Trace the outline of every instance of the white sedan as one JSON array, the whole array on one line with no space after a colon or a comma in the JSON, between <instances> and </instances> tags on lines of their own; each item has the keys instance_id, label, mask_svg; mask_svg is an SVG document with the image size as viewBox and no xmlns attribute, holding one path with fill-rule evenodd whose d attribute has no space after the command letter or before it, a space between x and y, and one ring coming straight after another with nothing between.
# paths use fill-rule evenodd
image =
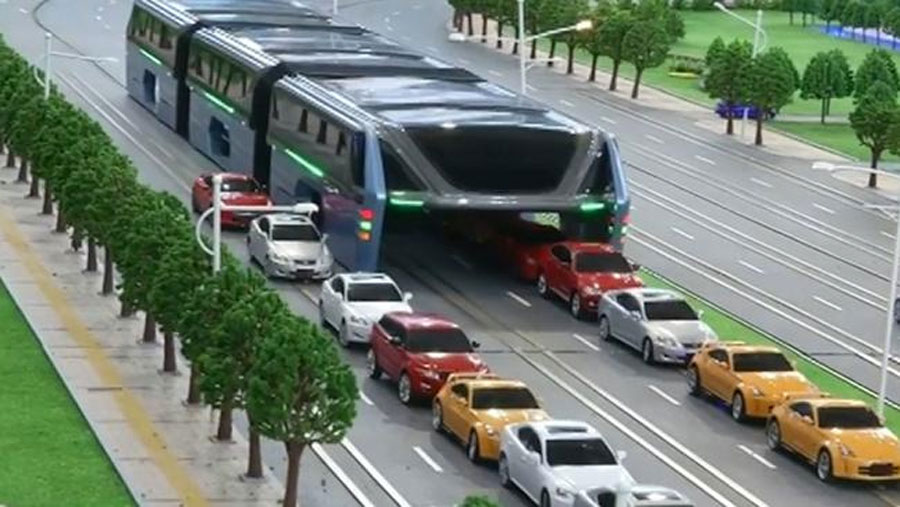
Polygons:
<instances>
[{"instance_id":1,"label":"white sedan","mask_svg":"<svg viewBox=\"0 0 900 507\"><path fill-rule=\"evenodd\" d=\"M372 326L387 312L412 312L409 302L413 295L409 293L402 293L395 282L388 275L377 273L349 273L336 275L322 285L319 303L320 320L323 326L328 326L337 330L339 343L346 348L352 343L368 343Z\"/></svg>"},{"instance_id":2,"label":"white sedan","mask_svg":"<svg viewBox=\"0 0 900 507\"><path fill-rule=\"evenodd\" d=\"M624 451L614 452L599 432L587 423L576 421L554 420L507 425L501 435L501 449L498 466L501 483L504 487L516 486L535 503L543 507L561 506L572 507L579 491L594 488L606 488L613 491L627 491L635 485L635 481L621 463L625 456Z\"/></svg>"},{"instance_id":3,"label":"white sedan","mask_svg":"<svg viewBox=\"0 0 900 507\"><path fill-rule=\"evenodd\" d=\"M251 261L259 263L268 278L321 279L331 276L333 265L333 257L326 244L327 235L322 235L307 215L288 213L272 213L255 218L251 223L248 230L247 243Z\"/></svg>"}]
</instances>

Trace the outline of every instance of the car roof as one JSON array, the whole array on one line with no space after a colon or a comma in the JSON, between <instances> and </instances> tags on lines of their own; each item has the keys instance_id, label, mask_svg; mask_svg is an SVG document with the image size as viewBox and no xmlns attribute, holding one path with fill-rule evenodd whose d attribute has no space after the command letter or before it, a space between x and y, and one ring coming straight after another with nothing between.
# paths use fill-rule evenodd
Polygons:
<instances>
[{"instance_id":1,"label":"car roof","mask_svg":"<svg viewBox=\"0 0 900 507\"><path fill-rule=\"evenodd\" d=\"M564 241L563 242L557 243L567 247L575 253L612 253L616 252L615 248L609 244L594 242Z\"/></svg>"},{"instance_id":2,"label":"car roof","mask_svg":"<svg viewBox=\"0 0 900 507\"><path fill-rule=\"evenodd\" d=\"M262 215L266 217L272 222L273 225L288 225L292 224L307 225L313 225L312 221L308 216L300 214L290 213L269 213L271 214Z\"/></svg>"},{"instance_id":3,"label":"car roof","mask_svg":"<svg viewBox=\"0 0 900 507\"><path fill-rule=\"evenodd\" d=\"M547 421L533 422L529 424L543 440L581 438L602 438L601 434L591 425L582 421L572 420L551 420Z\"/></svg>"},{"instance_id":4,"label":"car roof","mask_svg":"<svg viewBox=\"0 0 900 507\"><path fill-rule=\"evenodd\" d=\"M344 279L347 283L357 284L358 283L362 284L367 283L387 283L396 284L392 278L386 274L380 273L354 272L356 273L348 273L337 275Z\"/></svg>"},{"instance_id":5,"label":"car roof","mask_svg":"<svg viewBox=\"0 0 900 507\"><path fill-rule=\"evenodd\" d=\"M442 328L447 329L460 327L444 316L434 313L410 312L388 312L387 316L402 326L407 329Z\"/></svg>"},{"instance_id":6,"label":"car roof","mask_svg":"<svg viewBox=\"0 0 900 507\"><path fill-rule=\"evenodd\" d=\"M848 399L836 399L825 397L818 397L814 398L804 398L792 399L791 402L800 401L808 402L813 406L818 408L827 407L864 407L869 408L868 404L860 400Z\"/></svg>"},{"instance_id":7,"label":"car roof","mask_svg":"<svg viewBox=\"0 0 900 507\"><path fill-rule=\"evenodd\" d=\"M760 345L736 344L730 344L726 342L718 345L734 354L747 353L758 353L763 352L784 354L781 350L774 346Z\"/></svg>"},{"instance_id":8,"label":"car roof","mask_svg":"<svg viewBox=\"0 0 900 507\"><path fill-rule=\"evenodd\" d=\"M460 383L468 385L471 389L475 390L483 388L529 388L524 382L518 380L497 378L463 378L454 383Z\"/></svg>"},{"instance_id":9,"label":"car roof","mask_svg":"<svg viewBox=\"0 0 900 507\"><path fill-rule=\"evenodd\" d=\"M642 301L648 302L663 301L681 301L685 300L684 296L672 290L648 287L635 287L633 288L622 289L611 292L618 293L627 293Z\"/></svg>"}]
</instances>

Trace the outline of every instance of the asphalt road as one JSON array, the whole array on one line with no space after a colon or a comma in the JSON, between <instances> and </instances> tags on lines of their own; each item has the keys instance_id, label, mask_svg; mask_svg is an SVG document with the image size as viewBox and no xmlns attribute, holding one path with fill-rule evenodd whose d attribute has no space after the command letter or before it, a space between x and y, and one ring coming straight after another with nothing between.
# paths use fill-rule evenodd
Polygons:
<instances>
[{"instance_id":1,"label":"asphalt road","mask_svg":"<svg viewBox=\"0 0 900 507\"><path fill-rule=\"evenodd\" d=\"M531 287L515 283L472 252L434 237L389 237L386 247L386 269L407 289L415 293L414 307L447 314L483 343L483 353L494 371L529 382L552 414L591 421L619 448L629 452L627 464L638 480L676 487L701 505L895 505L898 492L860 486L819 484L810 469L788 456L767 451L760 427L732 423L723 408L688 396L679 368L647 368L624 347L598 342L594 325L572 321L561 306L540 300ZM751 257L748 249L734 241L740 236L713 225L709 216L777 249L757 247L782 261L787 251L824 272L842 275L848 267L796 240L829 241L828 237L799 223L789 234L778 234L771 215L747 205L743 210L769 229L707 202L712 197L734 206L735 200L703 182L656 160L629 142L629 121L637 133L649 128L627 113L601 105L602 113L585 108L583 114L602 114L616 122L629 160L650 170L646 176L632 167L636 208L633 215L637 231L628 248L640 261L760 325L814 351L843 352L852 340L831 328L846 328L846 334L862 333L861 319L837 320L808 305L808 294L823 295L853 314L857 304L877 317L877 310L845 293L859 290L820 274L846 290L841 292L765 256ZM503 505L521 505L520 495L500 490L494 469L468 464L459 445L431 431L427 407L408 409L398 404L391 384L366 378L362 350L350 350L344 355L358 376L363 395L359 419L344 444L324 448L326 460L310 458L304 472L304 492L316 491L321 482L337 481L323 464L347 476L349 487L327 503L347 506L351 487L371 505L452 505L468 493L483 491L500 497ZM143 182L187 199L192 178L215 167L128 98L122 86L124 62L102 64L107 73L86 62L55 60L54 67L64 92L102 122L123 151L133 157ZM124 28L130 6L114 0L49 1L37 12L38 19L72 46L60 50L121 58L124 53ZM347 15L376 24L390 12L398 34L397 19L404 17L403 29L416 45L427 49L427 40L442 48L444 8L435 3L386 0L346 8ZM44 41L30 14L36 2L0 0L0 27L8 41L35 61ZM749 285L803 308L824 320L820 324L757 292L753 293L787 314L783 317L712 280L730 270ZM775 187L795 187L801 204L814 198L856 220L849 200L782 176L765 173ZM315 319L316 287L274 283L294 311ZM470 67L512 65L506 59L474 46L462 45L446 51L470 51ZM264 460L279 477L284 475L283 451L274 443L266 444ZM742 157L698 145L697 150L723 167L745 161ZM850 356L824 356L849 374L860 375L867 364ZM664 153L696 170L687 142L666 141L687 153ZM883 246L890 242L875 232L847 223L846 228ZM535 71L531 82L542 91L550 86L559 76ZM236 254L246 256L240 234L228 234L227 241ZM879 282L851 272L854 282L879 292ZM700 193L694 196L658 182L658 175ZM767 271L767 277L748 269L738 272L737 259ZM694 222L650 201L651 197L692 217ZM698 266L687 258L696 256L713 267ZM783 199L761 191L752 198ZM733 185L730 173L715 173ZM569 96L560 80L558 94ZM866 199L847 188L853 199ZM762 286L771 279L783 285ZM847 245L849 254L864 256ZM839 341L832 343L812 330ZM879 220L866 215L865 224ZM690 240L671 227L695 238Z\"/></svg>"}]
</instances>

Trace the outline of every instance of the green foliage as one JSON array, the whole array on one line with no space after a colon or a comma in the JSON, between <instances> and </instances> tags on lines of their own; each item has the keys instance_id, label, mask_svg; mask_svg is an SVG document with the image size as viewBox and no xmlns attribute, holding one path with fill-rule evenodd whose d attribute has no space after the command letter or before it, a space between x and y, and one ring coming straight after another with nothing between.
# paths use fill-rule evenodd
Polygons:
<instances>
[{"instance_id":1,"label":"green foliage","mask_svg":"<svg viewBox=\"0 0 900 507\"><path fill-rule=\"evenodd\" d=\"M691 9L699 11L709 11L715 9L714 5L716 0L691 0Z\"/></svg>"},{"instance_id":2,"label":"green foliage","mask_svg":"<svg viewBox=\"0 0 900 507\"><path fill-rule=\"evenodd\" d=\"M645 69L656 67L664 63L668 54L671 44L670 38L665 29L661 20L657 19L637 21L628 32L623 41L623 58L633 64L636 72L632 94L632 98L637 98L641 75Z\"/></svg>"},{"instance_id":3,"label":"green foliage","mask_svg":"<svg viewBox=\"0 0 900 507\"><path fill-rule=\"evenodd\" d=\"M871 85L876 81L880 81L889 87L896 96L900 83L900 78L895 64L891 55L887 50L879 49L874 49L868 53L863 61L859 66L855 74L855 79L854 98L859 101L866 93Z\"/></svg>"},{"instance_id":4,"label":"green foliage","mask_svg":"<svg viewBox=\"0 0 900 507\"><path fill-rule=\"evenodd\" d=\"M702 74L705 71L706 67L704 60L690 57L672 55L669 67L670 72L690 73L698 75Z\"/></svg>"},{"instance_id":5,"label":"green foliage","mask_svg":"<svg viewBox=\"0 0 900 507\"><path fill-rule=\"evenodd\" d=\"M713 57L705 83L706 89L710 96L721 100L730 105L739 104L747 102L750 96L749 85L752 79L751 72L753 67L752 46L748 41L735 39L717 55ZM733 130L732 118L730 116L727 120L727 133L731 134Z\"/></svg>"},{"instance_id":6,"label":"green foliage","mask_svg":"<svg viewBox=\"0 0 900 507\"><path fill-rule=\"evenodd\" d=\"M896 90L886 83L879 81L874 81L859 101L855 110L849 114L850 123L860 143L869 148L871 155L871 167L876 167L881 156L891 143L890 134L897 132L896 127L898 120L898 109L896 99Z\"/></svg>"},{"instance_id":7,"label":"green foliage","mask_svg":"<svg viewBox=\"0 0 900 507\"><path fill-rule=\"evenodd\" d=\"M840 50L836 49L826 52L821 52L815 55L806 67L803 74L800 87L801 92L800 96L804 99L818 99L822 101L821 116L821 122L824 123L831 99L849 96L853 89L853 74L845 55Z\"/></svg>"},{"instance_id":8,"label":"green foliage","mask_svg":"<svg viewBox=\"0 0 900 507\"><path fill-rule=\"evenodd\" d=\"M605 22L599 27L597 36L598 38L597 47L601 50L600 54L608 57L612 60L613 66L613 71L610 86L611 91L615 89L619 66L624 57L624 41L625 37L635 23L635 19L629 10L616 9L610 14Z\"/></svg>"},{"instance_id":9,"label":"green foliage","mask_svg":"<svg viewBox=\"0 0 900 507\"><path fill-rule=\"evenodd\" d=\"M193 237L178 236L167 248L160 259L158 275L153 279L148 298L150 309L164 331L178 333L182 332L182 317L185 312L185 302L194 291L208 283L211 276L209 260L203 252L197 249Z\"/></svg>"},{"instance_id":10,"label":"green foliage","mask_svg":"<svg viewBox=\"0 0 900 507\"><path fill-rule=\"evenodd\" d=\"M885 14L884 21L884 30L889 34L896 36L900 36L900 7L893 7Z\"/></svg>"},{"instance_id":11,"label":"green foliage","mask_svg":"<svg viewBox=\"0 0 900 507\"><path fill-rule=\"evenodd\" d=\"M773 47L755 59L751 68L751 75L749 82L748 97L750 101L761 112L779 109L790 102L792 97L799 85L799 77L797 71L789 57L784 50L778 47ZM758 114L756 144L762 144L762 124L765 114Z\"/></svg>"},{"instance_id":12,"label":"green foliage","mask_svg":"<svg viewBox=\"0 0 900 507\"><path fill-rule=\"evenodd\" d=\"M715 64L715 60L725 52L726 48L724 41L721 37L716 37L712 42L708 48L705 57L705 63L708 68L712 68Z\"/></svg>"},{"instance_id":13,"label":"green foliage","mask_svg":"<svg viewBox=\"0 0 900 507\"><path fill-rule=\"evenodd\" d=\"M499 507L499 504L493 500L485 496L476 496L472 495L465 498L459 507Z\"/></svg>"}]
</instances>

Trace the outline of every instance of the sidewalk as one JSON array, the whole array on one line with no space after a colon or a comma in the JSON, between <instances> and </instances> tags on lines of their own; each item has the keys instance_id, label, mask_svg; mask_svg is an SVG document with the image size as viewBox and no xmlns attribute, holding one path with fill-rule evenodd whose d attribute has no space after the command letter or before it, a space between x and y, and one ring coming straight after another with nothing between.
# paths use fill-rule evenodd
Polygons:
<instances>
[{"instance_id":1,"label":"sidewalk","mask_svg":"<svg viewBox=\"0 0 900 507\"><path fill-rule=\"evenodd\" d=\"M35 332L47 354L113 464L139 505L184 506L205 506L213 504L250 506L275 505L281 500L282 487L270 472L260 481L239 480L246 467L247 443L242 440L227 444L210 442L217 426L208 408L182 406L182 401L187 391L188 374L166 375L159 373L163 358L160 344L138 344L143 326L142 318L119 319L117 298L99 296L101 273L82 273L86 254L71 251L67 235L51 233L56 217L39 215L41 201L24 199L28 186L13 183L17 170L0 168L0 277Z\"/></svg>"}]
</instances>

